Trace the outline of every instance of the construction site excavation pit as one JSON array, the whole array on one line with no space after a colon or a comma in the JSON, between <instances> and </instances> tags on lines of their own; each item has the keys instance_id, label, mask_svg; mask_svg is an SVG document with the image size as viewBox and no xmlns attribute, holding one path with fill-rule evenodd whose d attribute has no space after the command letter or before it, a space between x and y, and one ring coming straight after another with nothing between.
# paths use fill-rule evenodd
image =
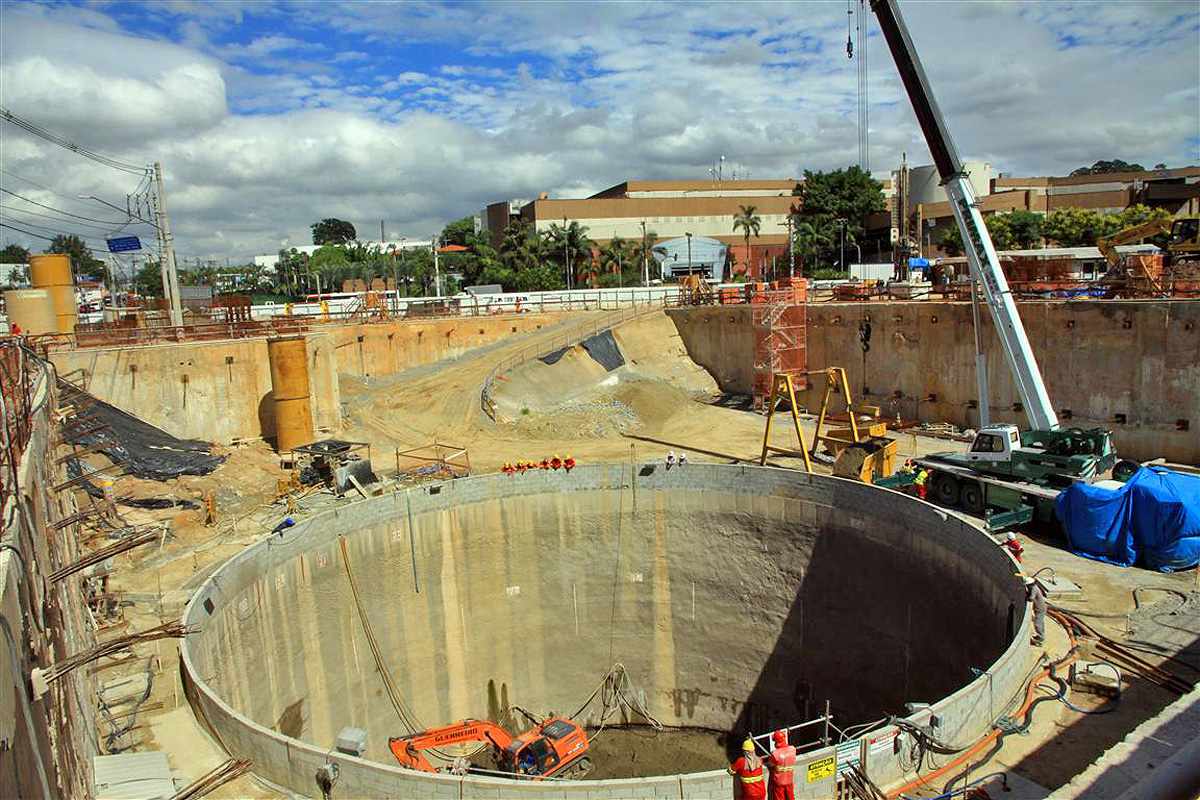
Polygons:
<instances>
[{"instance_id":1,"label":"construction site excavation pit","mask_svg":"<svg viewBox=\"0 0 1200 800\"><path fill-rule=\"evenodd\" d=\"M973 741L1018 697L1033 660L1023 585L1011 560L978 527L914 498L851 481L772 468L625 463L513 475L490 475L422 486L336 508L260 541L228 561L195 592L183 615L194 630L182 643L184 680L193 708L230 755L250 760L258 777L293 792L321 798L315 775L325 763L339 766L332 797L683 797L729 797L726 757L744 737L831 713L830 744L805 749L798 765L797 797L832 795L832 765L856 759L877 784L902 778L911 744L885 718L908 717L951 744ZM592 772L582 781L522 781L480 774L432 774L400 768L389 750L388 738L466 718L495 720L516 734L529 726L519 710L575 717L592 735ZM345 727L366 731L366 751L358 758L333 749ZM625 670L620 697L597 689L616 665ZM820 739L826 730L821 722L792 736L799 743Z\"/></svg>"}]
</instances>

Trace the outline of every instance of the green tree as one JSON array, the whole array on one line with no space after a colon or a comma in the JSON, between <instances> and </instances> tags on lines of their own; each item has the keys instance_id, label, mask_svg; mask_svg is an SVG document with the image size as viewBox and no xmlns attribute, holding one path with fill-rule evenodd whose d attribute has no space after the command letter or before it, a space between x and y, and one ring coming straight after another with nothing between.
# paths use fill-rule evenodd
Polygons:
<instances>
[{"instance_id":1,"label":"green tree","mask_svg":"<svg viewBox=\"0 0 1200 800\"><path fill-rule=\"evenodd\" d=\"M349 222L335 218L326 218L310 226L312 233L312 241L314 245L343 244L353 241L358 237L354 225Z\"/></svg>"},{"instance_id":2,"label":"green tree","mask_svg":"<svg viewBox=\"0 0 1200 800\"><path fill-rule=\"evenodd\" d=\"M325 245L314 252L308 259L307 270L315 279L317 293L340 291L340 281L349 276L349 272L351 263L344 247L337 245Z\"/></svg>"},{"instance_id":3,"label":"green tree","mask_svg":"<svg viewBox=\"0 0 1200 800\"><path fill-rule=\"evenodd\" d=\"M591 272L594 242L588 237L588 229L575 221L571 221L564 227L555 223L549 227L539 247L541 258L552 260L563 266L564 275L569 267L571 275L571 286L578 286L579 275Z\"/></svg>"},{"instance_id":4,"label":"green tree","mask_svg":"<svg viewBox=\"0 0 1200 800\"><path fill-rule=\"evenodd\" d=\"M984 222L995 250L1000 251L1014 249L1017 245L1010 218L1011 214L994 214L984 217ZM935 241L938 246L949 255L956 256L964 253L963 242L957 224L953 223L940 233Z\"/></svg>"},{"instance_id":5,"label":"green tree","mask_svg":"<svg viewBox=\"0 0 1200 800\"><path fill-rule=\"evenodd\" d=\"M801 257L802 271L805 276L811 276L818 267L820 256L831 249L836 241L837 232L834 225L829 217L813 216L797 220L794 231L796 253Z\"/></svg>"},{"instance_id":6,"label":"green tree","mask_svg":"<svg viewBox=\"0 0 1200 800\"><path fill-rule=\"evenodd\" d=\"M0 263L9 264L28 264L30 255L30 251L24 247L17 244L9 244L0 250Z\"/></svg>"},{"instance_id":7,"label":"green tree","mask_svg":"<svg viewBox=\"0 0 1200 800\"><path fill-rule=\"evenodd\" d=\"M1094 246L1098 238L1110 235L1117 230L1115 215L1106 215L1093 210L1073 207L1054 210L1047 214L1043 223L1042 232L1046 239L1061 247Z\"/></svg>"},{"instance_id":8,"label":"green tree","mask_svg":"<svg viewBox=\"0 0 1200 800\"><path fill-rule=\"evenodd\" d=\"M794 194L800 198L796 219L797 225L808 221L825 233L836 228L836 236L824 242L813 260L822 259L832 261L840 248L842 231L838 220L845 220L845 240L847 245L861 241L865 236L868 216L887 210L882 190L882 185L859 167L855 165L844 169L827 172L805 171L804 180L796 187ZM812 265L806 265L806 269L812 269Z\"/></svg>"},{"instance_id":9,"label":"green tree","mask_svg":"<svg viewBox=\"0 0 1200 800\"><path fill-rule=\"evenodd\" d=\"M470 246L470 239L475 235L475 218L471 216L465 216L446 225L440 235L439 240L442 246L451 245Z\"/></svg>"},{"instance_id":10,"label":"green tree","mask_svg":"<svg viewBox=\"0 0 1200 800\"><path fill-rule=\"evenodd\" d=\"M104 262L94 257L91 250L79 236L73 234L65 235L60 234L51 241L48 252L69 255L72 269L76 277L86 276L93 276L104 282L108 281L108 267Z\"/></svg>"},{"instance_id":11,"label":"green tree","mask_svg":"<svg viewBox=\"0 0 1200 800\"><path fill-rule=\"evenodd\" d=\"M736 232L742 230L745 246L744 254L747 259L747 269L749 269L750 259L750 239L751 235L758 239L760 232L761 218L757 213L756 205L740 205L738 214L734 214L732 230Z\"/></svg>"},{"instance_id":12,"label":"green tree","mask_svg":"<svg viewBox=\"0 0 1200 800\"><path fill-rule=\"evenodd\" d=\"M1119 159L1111 160L1100 160L1096 162L1090 167L1081 167L1076 169L1070 173L1071 176L1103 174L1122 172L1145 171L1145 169L1142 165L1135 163L1129 163Z\"/></svg>"},{"instance_id":13,"label":"green tree","mask_svg":"<svg viewBox=\"0 0 1200 800\"><path fill-rule=\"evenodd\" d=\"M1031 249L1040 245L1042 234L1043 215L1038 213L1024 210L1015 210L1005 215L1009 231L1015 246L1024 249Z\"/></svg>"},{"instance_id":14,"label":"green tree","mask_svg":"<svg viewBox=\"0 0 1200 800\"><path fill-rule=\"evenodd\" d=\"M162 297L162 281L160 267L158 260L148 260L143 266L139 268L133 277L134 290L143 297Z\"/></svg>"}]
</instances>

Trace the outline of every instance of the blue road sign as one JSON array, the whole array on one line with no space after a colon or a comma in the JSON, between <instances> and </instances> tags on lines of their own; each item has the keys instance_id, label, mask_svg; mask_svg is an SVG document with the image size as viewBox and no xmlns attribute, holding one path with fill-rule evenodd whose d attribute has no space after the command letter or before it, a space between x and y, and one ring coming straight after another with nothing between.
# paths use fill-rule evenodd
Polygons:
<instances>
[{"instance_id":1,"label":"blue road sign","mask_svg":"<svg viewBox=\"0 0 1200 800\"><path fill-rule=\"evenodd\" d=\"M109 252L115 253L119 252L136 251L142 249L140 239L136 236L128 236L124 237L110 238L106 240Z\"/></svg>"}]
</instances>

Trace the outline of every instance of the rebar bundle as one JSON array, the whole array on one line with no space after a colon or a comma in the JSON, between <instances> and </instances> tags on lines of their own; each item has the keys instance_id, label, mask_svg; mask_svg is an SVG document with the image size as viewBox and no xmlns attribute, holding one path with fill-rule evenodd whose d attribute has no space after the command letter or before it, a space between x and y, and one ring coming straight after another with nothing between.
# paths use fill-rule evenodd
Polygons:
<instances>
[{"instance_id":1,"label":"rebar bundle","mask_svg":"<svg viewBox=\"0 0 1200 800\"><path fill-rule=\"evenodd\" d=\"M166 638L182 638L195 630L177 621L173 621L142 631L133 633L101 643L90 649L68 657L49 666L43 673L44 680L52 682L62 677L78 667L137 645Z\"/></svg>"},{"instance_id":2,"label":"rebar bundle","mask_svg":"<svg viewBox=\"0 0 1200 800\"><path fill-rule=\"evenodd\" d=\"M193 800L205 796L219 787L250 771L253 763L247 760L230 759L197 779L174 795L170 800Z\"/></svg>"}]
</instances>

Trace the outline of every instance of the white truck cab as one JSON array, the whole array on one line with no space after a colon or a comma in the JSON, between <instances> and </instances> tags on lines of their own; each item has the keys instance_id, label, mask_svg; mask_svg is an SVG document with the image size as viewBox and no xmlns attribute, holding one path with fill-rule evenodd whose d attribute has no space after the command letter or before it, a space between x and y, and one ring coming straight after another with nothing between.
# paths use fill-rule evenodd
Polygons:
<instances>
[{"instance_id":1,"label":"white truck cab","mask_svg":"<svg viewBox=\"0 0 1200 800\"><path fill-rule=\"evenodd\" d=\"M966 455L968 461L979 462L1000 462L1007 461L1012 458L1014 449L1020 447L1020 433L1016 425L1008 424L998 424L983 427L977 433Z\"/></svg>"}]
</instances>

